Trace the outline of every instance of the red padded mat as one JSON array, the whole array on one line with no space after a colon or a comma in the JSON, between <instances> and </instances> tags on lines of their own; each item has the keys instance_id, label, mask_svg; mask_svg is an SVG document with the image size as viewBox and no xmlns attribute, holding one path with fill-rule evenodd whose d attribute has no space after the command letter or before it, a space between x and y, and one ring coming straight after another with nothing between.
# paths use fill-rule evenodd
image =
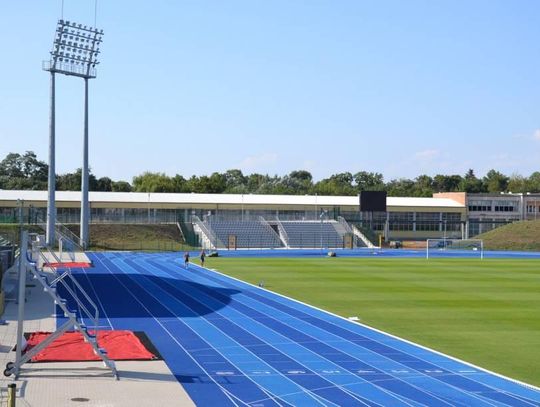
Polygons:
<instances>
[{"instance_id":1,"label":"red padded mat","mask_svg":"<svg viewBox=\"0 0 540 407\"><path fill-rule=\"evenodd\" d=\"M80 332L66 332L30 360L33 362L51 362L74 361L86 361L101 360L94 352L92 346L86 342ZM105 349L109 358L115 360L150 360L157 359L155 355L147 350L136 335L131 331L118 330L114 331L106 330L100 330L97 336L99 347ZM26 351L37 345L49 336L50 332L34 332L28 338Z\"/></svg>"},{"instance_id":2,"label":"red padded mat","mask_svg":"<svg viewBox=\"0 0 540 407\"><path fill-rule=\"evenodd\" d=\"M65 262L57 263L59 262L53 263L55 262L51 263L45 263L43 267L61 268L87 268L92 267L92 264L87 262Z\"/></svg>"}]
</instances>

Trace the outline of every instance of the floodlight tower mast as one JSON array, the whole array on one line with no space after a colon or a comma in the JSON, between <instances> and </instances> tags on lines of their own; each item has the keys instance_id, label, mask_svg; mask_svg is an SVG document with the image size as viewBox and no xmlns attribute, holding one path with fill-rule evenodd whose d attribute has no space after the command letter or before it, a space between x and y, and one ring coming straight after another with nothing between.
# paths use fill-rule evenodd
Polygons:
<instances>
[{"instance_id":1,"label":"floodlight tower mast","mask_svg":"<svg viewBox=\"0 0 540 407\"><path fill-rule=\"evenodd\" d=\"M102 41L103 31L95 28L60 19L57 24L50 61L43 61L43 69L51 73L51 97L50 120L48 188L47 225L47 243L50 247L55 244L54 229L56 218L55 195L55 73L84 78L85 85L83 160L81 186L81 213L80 244L83 248L87 247L89 240L88 226L89 222L89 204L88 200L89 178L88 155L88 80L96 77L96 66L98 62L99 47Z\"/></svg>"},{"instance_id":2,"label":"floodlight tower mast","mask_svg":"<svg viewBox=\"0 0 540 407\"><path fill-rule=\"evenodd\" d=\"M49 247L53 247L55 240L55 230L54 226L56 222L55 191L56 187L55 170L55 75L54 71L51 71L50 94L50 106L49 129L49 154L48 158L49 162L48 173L48 197L46 223L46 242Z\"/></svg>"}]
</instances>

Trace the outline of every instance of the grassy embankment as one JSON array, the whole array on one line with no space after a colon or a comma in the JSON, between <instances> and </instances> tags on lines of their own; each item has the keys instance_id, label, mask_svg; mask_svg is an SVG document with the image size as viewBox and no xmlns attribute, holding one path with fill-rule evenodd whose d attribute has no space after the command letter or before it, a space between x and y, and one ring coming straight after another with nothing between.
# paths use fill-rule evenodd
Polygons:
<instances>
[{"instance_id":1,"label":"grassy embankment","mask_svg":"<svg viewBox=\"0 0 540 407\"><path fill-rule=\"evenodd\" d=\"M484 248L487 250L503 250L526 251L540 251L540 220L524 221L512 223L474 237L484 240Z\"/></svg>"},{"instance_id":2,"label":"grassy embankment","mask_svg":"<svg viewBox=\"0 0 540 407\"><path fill-rule=\"evenodd\" d=\"M177 226L173 224L159 225L138 225L116 224L92 224L90 227L90 250L143 250L168 251L172 250L177 251L190 248L183 243L182 237ZM78 235L78 227L74 232Z\"/></svg>"},{"instance_id":3,"label":"grassy embankment","mask_svg":"<svg viewBox=\"0 0 540 407\"><path fill-rule=\"evenodd\" d=\"M190 246L183 243L182 236L177 226L173 224L161 225L138 225L116 224L90 224L90 250L133 250L166 251L173 250L177 251L190 249ZM17 242L19 233L19 226L15 224L0 224L0 233ZM24 227L35 233L44 233L42 229L34 225L24 225ZM70 230L78 236L79 234L79 225L67 225Z\"/></svg>"}]
</instances>

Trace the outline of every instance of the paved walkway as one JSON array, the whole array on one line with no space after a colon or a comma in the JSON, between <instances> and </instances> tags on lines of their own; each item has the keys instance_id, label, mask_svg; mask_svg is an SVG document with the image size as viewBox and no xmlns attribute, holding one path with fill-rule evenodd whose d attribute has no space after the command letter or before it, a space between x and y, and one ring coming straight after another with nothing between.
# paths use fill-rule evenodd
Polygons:
<instances>
[{"instance_id":1,"label":"paved walkway","mask_svg":"<svg viewBox=\"0 0 540 407\"><path fill-rule=\"evenodd\" d=\"M80 405L85 406L116 407L151 406L194 406L193 402L173 375L164 361L150 361L130 362L117 362L120 380L115 381L109 370L104 368L100 362L42 363L26 364L17 381L0 375L0 406L7 405L7 386L14 381L17 385L17 406L55 407ZM24 332L47 331L54 331L56 323L53 300L39 286L28 287L28 295L25 307L26 320L24 326ZM17 304L8 302L3 317L9 324L0 327L0 367L2 372L7 362L15 360L15 352L11 351L16 343L17 319Z\"/></svg>"}]
</instances>

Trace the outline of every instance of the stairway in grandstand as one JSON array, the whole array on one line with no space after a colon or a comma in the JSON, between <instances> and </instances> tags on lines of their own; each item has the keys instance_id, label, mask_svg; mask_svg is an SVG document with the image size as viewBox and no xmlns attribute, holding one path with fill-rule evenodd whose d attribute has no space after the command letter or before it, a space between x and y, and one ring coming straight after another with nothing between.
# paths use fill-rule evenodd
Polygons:
<instances>
[{"instance_id":1,"label":"stairway in grandstand","mask_svg":"<svg viewBox=\"0 0 540 407\"><path fill-rule=\"evenodd\" d=\"M216 219L211 217L204 222L204 226L216 236L218 242L218 246L225 247L229 239L230 234L236 236L236 248L271 248L284 247L278 234L274 230L264 219L236 220L230 220Z\"/></svg>"}]
</instances>

